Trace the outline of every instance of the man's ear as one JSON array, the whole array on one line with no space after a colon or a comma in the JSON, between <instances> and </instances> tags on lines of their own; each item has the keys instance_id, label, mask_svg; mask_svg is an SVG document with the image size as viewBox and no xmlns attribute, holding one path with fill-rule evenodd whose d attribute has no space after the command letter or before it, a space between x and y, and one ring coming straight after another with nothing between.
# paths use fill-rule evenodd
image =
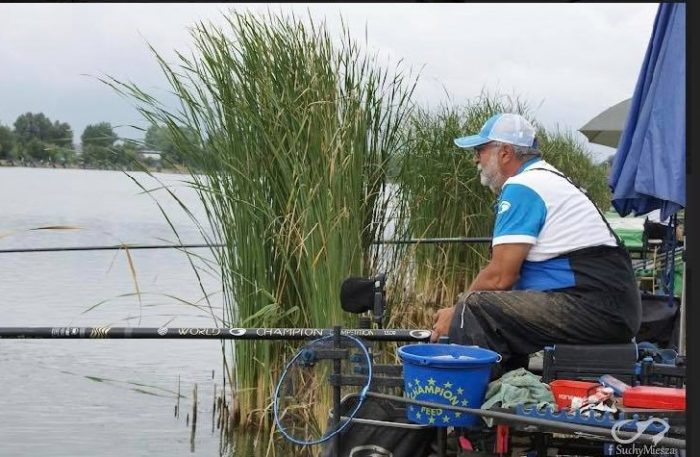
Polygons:
<instances>
[{"instance_id":1,"label":"man's ear","mask_svg":"<svg viewBox=\"0 0 700 457\"><path fill-rule=\"evenodd\" d=\"M504 144L502 148L499 152L500 155L501 153L501 157L506 163L510 161L514 156L515 152L511 144ZM511 155L508 154L511 153Z\"/></svg>"}]
</instances>

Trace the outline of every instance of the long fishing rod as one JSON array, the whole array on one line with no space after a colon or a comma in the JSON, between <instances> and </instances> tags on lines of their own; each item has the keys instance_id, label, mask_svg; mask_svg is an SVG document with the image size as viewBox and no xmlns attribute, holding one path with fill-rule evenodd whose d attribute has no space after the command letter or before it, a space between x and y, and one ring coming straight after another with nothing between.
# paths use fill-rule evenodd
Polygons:
<instances>
[{"instance_id":1,"label":"long fishing rod","mask_svg":"<svg viewBox=\"0 0 700 457\"><path fill-rule=\"evenodd\" d=\"M12 253L35 252L49 252L72 251L95 251L99 250L144 249L191 248L199 248L222 247L225 245L221 244L191 244L169 245L138 245L120 244L122 245L102 246L85 246L63 247L29 248L18 248L4 249L0 250L0 253Z\"/></svg>"},{"instance_id":2,"label":"long fishing rod","mask_svg":"<svg viewBox=\"0 0 700 457\"><path fill-rule=\"evenodd\" d=\"M184 327L172 328L167 327L153 328L107 327L0 327L0 339L215 339L238 340L299 340L314 339L326 336L333 335L333 329L317 328L222 328ZM431 330L342 328L340 334L357 337L370 341L421 342L430 340Z\"/></svg>"},{"instance_id":3,"label":"long fishing rod","mask_svg":"<svg viewBox=\"0 0 700 457\"><path fill-rule=\"evenodd\" d=\"M135 250L140 249L153 249L216 248L225 247L225 244L169 244L165 245L119 244L121 245L101 246L85 246L63 247L31 248L20 248L0 249L0 253L50 252L76 251L120 250L123 249ZM436 244L459 243L489 243L493 239L490 237L454 237L452 238L421 238L398 240L380 240L374 241L371 243L377 245L392 244Z\"/></svg>"}]
</instances>

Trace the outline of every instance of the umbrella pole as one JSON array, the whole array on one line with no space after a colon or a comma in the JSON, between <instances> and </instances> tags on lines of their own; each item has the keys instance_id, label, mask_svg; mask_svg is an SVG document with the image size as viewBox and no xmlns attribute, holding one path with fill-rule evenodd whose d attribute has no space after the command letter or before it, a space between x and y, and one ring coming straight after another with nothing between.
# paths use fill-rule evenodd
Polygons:
<instances>
[{"instance_id":1,"label":"umbrella pole","mask_svg":"<svg viewBox=\"0 0 700 457\"><path fill-rule=\"evenodd\" d=\"M685 323L686 319L686 293L685 289L686 285L686 261L685 256L686 242L686 238L684 234L683 239L683 263L682 286L681 292L680 315L679 340L678 344L679 350L679 355L686 356L686 327Z\"/></svg>"}]
</instances>

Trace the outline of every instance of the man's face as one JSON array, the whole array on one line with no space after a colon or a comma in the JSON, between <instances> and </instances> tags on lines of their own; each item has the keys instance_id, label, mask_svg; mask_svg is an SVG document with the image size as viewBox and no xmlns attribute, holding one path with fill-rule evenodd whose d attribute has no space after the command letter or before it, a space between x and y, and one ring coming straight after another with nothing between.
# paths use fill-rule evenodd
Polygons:
<instances>
[{"instance_id":1,"label":"man's face","mask_svg":"<svg viewBox=\"0 0 700 457\"><path fill-rule=\"evenodd\" d=\"M505 177L501 170L498 153L503 145L493 142L475 148L475 160L477 164L477 168L480 174L480 183L490 188L494 193L498 193L500 189L505 181Z\"/></svg>"}]
</instances>

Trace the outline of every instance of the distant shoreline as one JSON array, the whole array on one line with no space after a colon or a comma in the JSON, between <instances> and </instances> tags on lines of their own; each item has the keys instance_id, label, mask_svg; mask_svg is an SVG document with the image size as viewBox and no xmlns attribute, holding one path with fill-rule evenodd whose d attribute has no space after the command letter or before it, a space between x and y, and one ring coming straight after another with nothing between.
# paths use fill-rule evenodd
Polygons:
<instances>
[{"instance_id":1,"label":"distant shoreline","mask_svg":"<svg viewBox=\"0 0 700 457\"><path fill-rule=\"evenodd\" d=\"M97 170L116 171L144 171L143 169L135 168L102 167L74 165L64 165L52 163L30 162L15 163L4 160L0 160L0 167L11 168L32 168L55 169ZM189 171L170 168L163 168L156 166L143 167L149 172L177 174L189 174Z\"/></svg>"}]
</instances>

